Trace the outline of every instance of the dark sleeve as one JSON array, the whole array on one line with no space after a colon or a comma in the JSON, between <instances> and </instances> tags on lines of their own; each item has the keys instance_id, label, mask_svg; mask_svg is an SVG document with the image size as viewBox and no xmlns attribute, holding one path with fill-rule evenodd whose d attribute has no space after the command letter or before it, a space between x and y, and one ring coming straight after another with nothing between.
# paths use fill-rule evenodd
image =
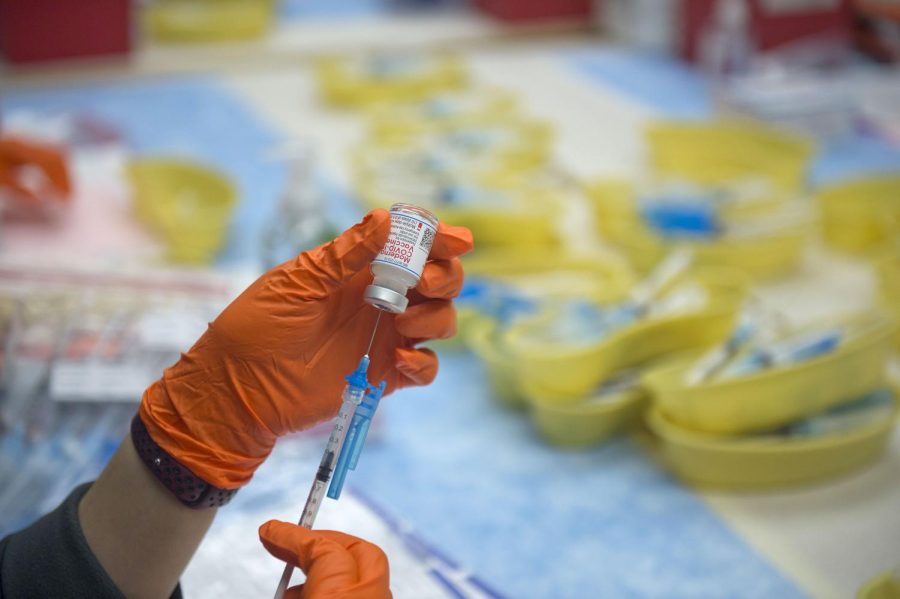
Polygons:
<instances>
[{"instance_id":1,"label":"dark sleeve","mask_svg":"<svg viewBox=\"0 0 900 599\"><path fill-rule=\"evenodd\" d=\"M125 599L123 595L104 570L91 551L83 534L78 516L78 506L81 499L90 487L88 483L76 488L60 506L28 527L0 540L0 599L57 598ZM180 584L172 595L172 599L182 599Z\"/></svg>"}]
</instances>

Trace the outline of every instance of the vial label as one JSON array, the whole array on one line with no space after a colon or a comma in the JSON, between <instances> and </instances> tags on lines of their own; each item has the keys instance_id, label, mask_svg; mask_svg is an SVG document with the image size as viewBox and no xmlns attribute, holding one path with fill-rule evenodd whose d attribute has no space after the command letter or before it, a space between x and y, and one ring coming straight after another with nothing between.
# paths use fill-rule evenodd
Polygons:
<instances>
[{"instance_id":1,"label":"vial label","mask_svg":"<svg viewBox=\"0 0 900 599\"><path fill-rule=\"evenodd\" d=\"M387 242L374 261L400 267L419 277L421 274L433 243L436 230L430 223L415 216L393 212L391 216L391 229Z\"/></svg>"}]
</instances>

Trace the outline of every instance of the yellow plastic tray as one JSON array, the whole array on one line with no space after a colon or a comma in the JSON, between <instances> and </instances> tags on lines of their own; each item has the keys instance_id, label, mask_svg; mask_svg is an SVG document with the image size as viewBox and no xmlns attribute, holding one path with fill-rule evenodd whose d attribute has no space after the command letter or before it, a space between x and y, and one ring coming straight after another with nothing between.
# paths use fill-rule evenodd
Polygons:
<instances>
[{"instance_id":1,"label":"yellow plastic tray","mask_svg":"<svg viewBox=\"0 0 900 599\"><path fill-rule=\"evenodd\" d=\"M671 243L656 235L643 226L612 242L628 256L635 269L641 272L649 271L676 246L690 248L693 252L696 263L700 265L738 269L756 279L771 279L788 274L796 269L802 260L810 235L810 227L799 225L778 230L767 235L750 238L733 238L705 241Z\"/></svg>"},{"instance_id":2,"label":"yellow plastic tray","mask_svg":"<svg viewBox=\"0 0 900 599\"><path fill-rule=\"evenodd\" d=\"M597 179L585 185L586 195L593 212L596 224L602 234L614 240L630 235L634 229L643 226L643 220L638 210L638 197L633 183L622 179ZM764 191L754 202L745 202L722 205L721 216L727 220L738 220L774 212L784 207L790 196L778 190Z\"/></svg>"},{"instance_id":3,"label":"yellow plastic tray","mask_svg":"<svg viewBox=\"0 0 900 599\"><path fill-rule=\"evenodd\" d=\"M144 10L143 17L148 34L154 39L160 41L191 42L210 42L255 39L267 33L273 19L275 4L274 0L158 0L148 4Z\"/></svg>"},{"instance_id":4,"label":"yellow plastic tray","mask_svg":"<svg viewBox=\"0 0 900 599\"><path fill-rule=\"evenodd\" d=\"M524 207L516 210L489 210L454 208L439 208L434 211L440 220L469 228L480 246L490 248L517 247L521 248L538 247L554 247L561 243L554 212L550 207L546 209Z\"/></svg>"},{"instance_id":5,"label":"yellow plastic tray","mask_svg":"<svg viewBox=\"0 0 900 599\"><path fill-rule=\"evenodd\" d=\"M478 127L450 128L427 135L417 136L395 136L362 144L352 151L351 160L356 176L365 182L380 177L385 165L408 163L411 158L418 156L427 156L434 151L435 144L446 144L449 134L465 135L467 131L489 135L493 132L503 136L501 141L473 147L467 151L460 147L455 154L459 162L458 170L442 174L454 181L468 182L474 179L497 184L501 174L521 175L522 171L529 171L541 168L547 164L551 155L554 132L549 124L534 120L508 117L485 125L486 133Z\"/></svg>"},{"instance_id":6,"label":"yellow plastic tray","mask_svg":"<svg viewBox=\"0 0 900 599\"><path fill-rule=\"evenodd\" d=\"M768 489L785 486L807 484L835 477L858 469L873 461L883 453L896 420L894 411L890 416L849 431L842 431L814 437L794 439L776 439L764 437L730 437L698 432L683 428L672 422L660 409L652 408L646 414L647 425L657 438L655 446L664 462L682 479L698 486L739 491Z\"/></svg>"},{"instance_id":7,"label":"yellow plastic tray","mask_svg":"<svg viewBox=\"0 0 900 599\"><path fill-rule=\"evenodd\" d=\"M601 302L621 299L633 281L632 273L625 262L613 255L583 256L564 254L556 257L551 253L535 247L520 250L478 250L465 258L464 265L467 276L480 276L497 279L512 286L521 288L523 293L540 300L575 298ZM484 361L495 397L503 404L521 407L524 403L524 398L516 381L514 369L514 357L501 341L500 329L492 318L473 310L461 308L458 313L458 336L472 351ZM538 285L544 275L552 277L557 285ZM569 278L567 283L560 278Z\"/></svg>"},{"instance_id":8,"label":"yellow plastic tray","mask_svg":"<svg viewBox=\"0 0 900 599\"><path fill-rule=\"evenodd\" d=\"M402 60L421 61L407 73L377 75L366 71L366 58L332 57L320 59L316 65L316 72L323 98L331 104L348 107L360 107L377 103L406 102L420 101L434 94L463 88L467 82L466 68L457 56L449 54L435 54L421 58L417 53L395 57Z\"/></svg>"},{"instance_id":9,"label":"yellow plastic tray","mask_svg":"<svg viewBox=\"0 0 900 599\"><path fill-rule=\"evenodd\" d=\"M666 121L654 123L647 128L646 134L652 166L659 175L682 178L700 184L717 185L744 178L763 176L782 190L795 191L802 188L814 147L808 140L755 122L738 120L714 121Z\"/></svg>"},{"instance_id":10,"label":"yellow plastic tray","mask_svg":"<svg viewBox=\"0 0 900 599\"><path fill-rule=\"evenodd\" d=\"M574 448L581 448L595 445L630 427L638 421L645 405L646 395L641 389L635 388L613 394L600 400L589 398L576 404L568 405L561 405L557 402L532 399L529 403L531 420L539 434L548 442L561 447Z\"/></svg>"},{"instance_id":11,"label":"yellow plastic tray","mask_svg":"<svg viewBox=\"0 0 900 599\"><path fill-rule=\"evenodd\" d=\"M636 270L647 273L676 246L691 248L697 265L738 269L757 279L778 277L794 270L802 260L811 232L811 226L800 224L782 228L767 234L751 237L726 237L718 239L690 241L686 240L668 241L647 227L637 210L632 185L625 181L608 180L595 182L588 187L588 195L594 214L595 224L602 235L625 253ZM736 220L768 211L773 212L786 205L781 196L773 196L770 200L751 207L735 207L726 216Z\"/></svg>"},{"instance_id":12,"label":"yellow plastic tray","mask_svg":"<svg viewBox=\"0 0 900 599\"><path fill-rule=\"evenodd\" d=\"M880 290L883 304L885 308L892 312L897 322L900 322L900 239L898 239L898 246L896 251L889 251L884 254L878 262L877 267L880 280ZM895 345L900 349L900 327L898 327L897 335L895 337Z\"/></svg>"},{"instance_id":13,"label":"yellow plastic tray","mask_svg":"<svg viewBox=\"0 0 900 599\"><path fill-rule=\"evenodd\" d=\"M585 194L593 214L594 223L598 231L605 237L613 242L625 238L634 230L643 226L643 222L636 208L636 201L634 186L632 182L626 180L604 179L593 181L585 186Z\"/></svg>"},{"instance_id":14,"label":"yellow plastic tray","mask_svg":"<svg viewBox=\"0 0 900 599\"><path fill-rule=\"evenodd\" d=\"M823 233L826 241L835 247L850 252L863 252L874 249L883 243L897 238L900 234L900 175L865 177L842 182L818 191L817 198L822 214Z\"/></svg>"},{"instance_id":15,"label":"yellow plastic tray","mask_svg":"<svg viewBox=\"0 0 900 599\"><path fill-rule=\"evenodd\" d=\"M431 206L422 206L430 209L441 221L470 229L478 246L484 248L519 248L526 249L535 247L550 248L546 251L555 251L560 242L560 236L552 205L544 208L525 206L507 210L480 208L446 208ZM377 201L370 195L364 193L366 207L370 208L391 206L391 201ZM547 200L555 202L555 198Z\"/></svg>"},{"instance_id":16,"label":"yellow plastic tray","mask_svg":"<svg viewBox=\"0 0 900 599\"><path fill-rule=\"evenodd\" d=\"M514 271L518 263L511 260L505 262L511 265L510 271L500 274L492 269L486 270L489 260L497 258L496 266L504 261L501 256L478 256L473 269L469 260L463 261L467 278L481 274L516 289L525 297L541 301L569 299L580 299L592 302L606 302L621 298L632 280L631 272L622 260L598 259L591 263L579 263L579 258L560 258L554 266L540 262L547 256L553 256L555 252L547 250L540 252L538 248L523 249L523 253L539 253L540 257L529 265L530 271ZM470 328L481 318L490 318L464 306L458 306L458 336L463 342L467 339ZM490 254L507 254L503 252L486 252Z\"/></svg>"},{"instance_id":17,"label":"yellow plastic tray","mask_svg":"<svg viewBox=\"0 0 900 599\"><path fill-rule=\"evenodd\" d=\"M878 313L847 320L846 324L860 329L859 334L846 340L834 352L794 365L766 370L746 376L694 385L686 384L686 372L692 365L686 364L649 373L644 380L650 389L655 402L670 420L686 428L721 434L736 434L770 430L827 409L849 399L862 396L885 384L887 362L895 329L895 322L885 314Z\"/></svg>"},{"instance_id":18,"label":"yellow plastic tray","mask_svg":"<svg viewBox=\"0 0 900 599\"><path fill-rule=\"evenodd\" d=\"M700 311L644 320L613 333L596 344L582 347L552 347L533 343L529 338L531 330L543 324L537 320L512 327L505 334L503 341L511 354L515 356L521 390L525 397L539 401L563 404L575 404L587 397L612 373L618 370L640 365L676 352L709 346L723 340L730 332L747 290L747 280L737 273L713 269L703 269L692 276L706 286L710 296L708 307Z\"/></svg>"},{"instance_id":19,"label":"yellow plastic tray","mask_svg":"<svg viewBox=\"0 0 900 599\"><path fill-rule=\"evenodd\" d=\"M560 242L558 218L560 205L567 198L560 190L547 186L524 186L517 188L506 188L487 184L474 186L488 194L500 194L508 199L508 205L471 205L454 207L438 204L428 198L398 198L398 194L390 188L382 188L375 184L359 183L358 194L364 205L369 209L389 206L400 199L412 202L430 210L442 221L470 228L479 248L497 248L510 247L523 248L557 246Z\"/></svg>"},{"instance_id":20,"label":"yellow plastic tray","mask_svg":"<svg viewBox=\"0 0 900 599\"><path fill-rule=\"evenodd\" d=\"M389 143L418 136L431 135L455 129L488 126L494 123L512 119L520 120L515 96L508 92L492 89L482 89L433 96L416 103L385 105L377 105L368 110L369 129L374 140L379 143Z\"/></svg>"},{"instance_id":21,"label":"yellow plastic tray","mask_svg":"<svg viewBox=\"0 0 900 599\"><path fill-rule=\"evenodd\" d=\"M126 169L133 188L134 209L138 217L161 235L167 246L167 258L174 262L198 264L210 262L225 240L236 199L236 190L226 176L201 164L183 160L164 158L144 158L130 162Z\"/></svg>"},{"instance_id":22,"label":"yellow plastic tray","mask_svg":"<svg viewBox=\"0 0 900 599\"><path fill-rule=\"evenodd\" d=\"M490 319L481 317L471 322L466 334L466 343L476 356L483 362L493 397L499 404L512 409L521 409L525 407L525 402L516 379L515 366L515 357L507 351L499 341L499 328L496 322Z\"/></svg>"},{"instance_id":23,"label":"yellow plastic tray","mask_svg":"<svg viewBox=\"0 0 900 599\"><path fill-rule=\"evenodd\" d=\"M520 248L483 248L479 245L475 251L462 258L466 276L478 276L498 280L514 285L526 278L526 285L536 275L547 273L581 273L580 278L564 288L546 285L542 292L544 296L576 296L602 302L614 301L623 298L628 289L635 281L634 273L624 259L615 254L605 252L588 254L560 253L554 249L532 245Z\"/></svg>"},{"instance_id":24,"label":"yellow plastic tray","mask_svg":"<svg viewBox=\"0 0 900 599\"><path fill-rule=\"evenodd\" d=\"M887 571L870 580L862 587L857 591L856 599L900 599L900 575L893 571Z\"/></svg>"}]
</instances>

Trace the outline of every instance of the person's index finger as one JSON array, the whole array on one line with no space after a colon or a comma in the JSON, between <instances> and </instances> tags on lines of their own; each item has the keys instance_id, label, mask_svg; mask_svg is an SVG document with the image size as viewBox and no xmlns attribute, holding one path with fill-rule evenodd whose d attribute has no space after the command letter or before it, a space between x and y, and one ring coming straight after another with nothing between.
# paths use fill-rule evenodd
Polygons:
<instances>
[{"instance_id":1,"label":"person's index finger","mask_svg":"<svg viewBox=\"0 0 900 599\"><path fill-rule=\"evenodd\" d=\"M430 259L447 259L463 255L473 249L474 245L473 235L468 228L445 224L442 221L439 225L430 254Z\"/></svg>"},{"instance_id":2,"label":"person's index finger","mask_svg":"<svg viewBox=\"0 0 900 599\"><path fill-rule=\"evenodd\" d=\"M430 260L425 266L416 289L425 297L437 299L448 299L458 296L463 286L464 280L464 273L462 264L459 258L453 258L449 260Z\"/></svg>"}]
</instances>

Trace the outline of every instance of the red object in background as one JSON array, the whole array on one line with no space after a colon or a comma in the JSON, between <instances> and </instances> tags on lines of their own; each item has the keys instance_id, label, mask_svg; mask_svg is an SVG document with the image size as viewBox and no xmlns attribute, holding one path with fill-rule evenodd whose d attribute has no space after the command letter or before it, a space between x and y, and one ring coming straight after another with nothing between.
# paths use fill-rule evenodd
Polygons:
<instances>
[{"instance_id":1,"label":"red object in background","mask_svg":"<svg viewBox=\"0 0 900 599\"><path fill-rule=\"evenodd\" d=\"M591 0L474 0L474 4L485 13L504 21L520 23L528 23L540 21L567 20L588 20L591 14L592 4Z\"/></svg>"},{"instance_id":2,"label":"red object in background","mask_svg":"<svg viewBox=\"0 0 900 599\"><path fill-rule=\"evenodd\" d=\"M0 0L0 49L9 62L22 63L46 61L71 57L126 54L131 48L131 0Z\"/></svg>"},{"instance_id":3,"label":"red object in background","mask_svg":"<svg viewBox=\"0 0 900 599\"><path fill-rule=\"evenodd\" d=\"M757 47L762 50L769 50L810 36L830 34L847 40L851 39L852 18L849 0L836 0L832 8L820 8L823 2L810 2L809 8L771 10L766 8L766 4L776 4L778 0L747 0L750 14L752 35ZM712 15L718 0L681 0L681 40L680 55L692 61L697 59L700 35ZM801 1L792 4L802 5Z\"/></svg>"}]
</instances>

